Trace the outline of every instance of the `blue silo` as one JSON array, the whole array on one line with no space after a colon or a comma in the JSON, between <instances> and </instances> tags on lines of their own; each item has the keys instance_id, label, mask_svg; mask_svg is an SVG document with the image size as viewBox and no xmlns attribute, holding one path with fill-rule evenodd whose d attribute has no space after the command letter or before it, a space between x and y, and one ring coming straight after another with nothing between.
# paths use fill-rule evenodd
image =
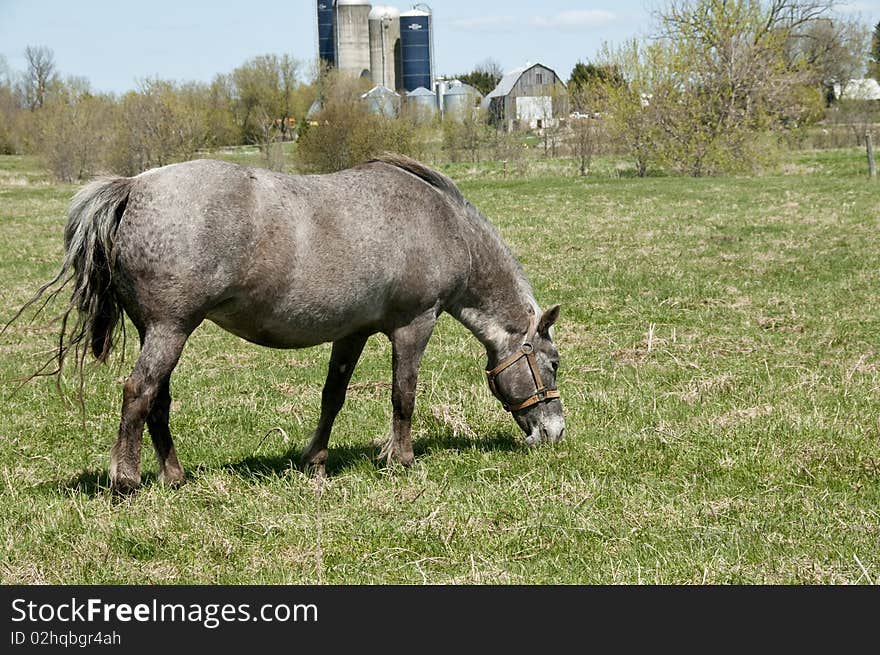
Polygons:
<instances>
[{"instance_id":1,"label":"blue silo","mask_svg":"<svg viewBox=\"0 0 880 655\"><path fill-rule=\"evenodd\" d=\"M401 49L403 88L407 91L413 91L419 87L432 88L432 23L430 11L420 8L415 8L400 15Z\"/></svg>"},{"instance_id":2,"label":"blue silo","mask_svg":"<svg viewBox=\"0 0 880 655\"><path fill-rule=\"evenodd\" d=\"M335 66L336 61L334 35L334 15L333 0L317 0L317 16L318 32L319 54L320 59L328 65Z\"/></svg>"}]
</instances>

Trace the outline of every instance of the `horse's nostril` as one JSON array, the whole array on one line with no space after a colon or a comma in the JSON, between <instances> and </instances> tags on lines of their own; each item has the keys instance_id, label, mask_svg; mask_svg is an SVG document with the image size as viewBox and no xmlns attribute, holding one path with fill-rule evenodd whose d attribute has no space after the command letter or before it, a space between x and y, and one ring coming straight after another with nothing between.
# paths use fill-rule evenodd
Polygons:
<instances>
[{"instance_id":1,"label":"horse's nostril","mask_svg":"<svg viewBox=\"0 0 880 655\"><path fill-rule=\"evenodd\" d=\"M558 438L557 436L557 441L559 441L563 440L565 432L565 428L561 428L563 429L559 432Z\"/></svg>"}]
</instances>

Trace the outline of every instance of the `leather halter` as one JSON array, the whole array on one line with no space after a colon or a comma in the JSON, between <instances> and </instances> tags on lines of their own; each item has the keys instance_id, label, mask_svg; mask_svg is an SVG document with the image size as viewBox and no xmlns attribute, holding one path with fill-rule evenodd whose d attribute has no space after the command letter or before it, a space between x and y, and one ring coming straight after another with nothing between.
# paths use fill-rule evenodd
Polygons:
<instances>
[{"instance_id":1,"label":"leather halter","mask_svg":"<svg viewBox=\"0 0 880 655\"><path fill-rule=\"evenodd\" d=\"M488 384L492 393L502 404L505 410L509 412L515 412L554 398L560 398L559 390L547 388L543 382L539 372L533 347L527 336L526 341L521 345L520 350L502 361L495 368L486 371ZM526 358L536 389L535 393L523 401L515 404L507 402L501 394L495 382L499 374L519 361ZM529 334L533 334L533 328L530 324Z\"/></svg>"}]
</instances>

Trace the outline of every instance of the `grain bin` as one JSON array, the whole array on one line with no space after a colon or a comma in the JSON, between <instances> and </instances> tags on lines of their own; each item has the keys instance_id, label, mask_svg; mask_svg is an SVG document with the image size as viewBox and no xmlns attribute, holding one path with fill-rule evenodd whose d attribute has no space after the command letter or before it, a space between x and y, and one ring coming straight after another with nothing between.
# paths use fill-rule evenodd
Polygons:
<instances>
[{"instance_id":1,"label":"grain bin","mask_svg":"<svg viewBox=\"0 0 880 655\"><path fill-rule=\"evenodd\" d=\"M371 112L389 118L396 118L399 112L401 97L394 91L384 86L378 85L365 93L360 98L366 102Z\"/></svg>"},{"instance_id":2,"label":"grain bin","mask_svg":"<svg viewBox=\"0 0 880 655\"><path fill-rule=\"evenodd\" d=\"M467 117L478 107L483 96L476 88L460 81L454 80L448 84L442 96L442 105L444 117L460 120Z\"/></svg>"},{"instance_id":3,"label":"grain bin","mask_svg":"<svg viewBox=\"0 0 880 655\"><path fill-rule=\"evenodd\" d=\"M406 94L406 114L412 118L413 122L420 124L430 122L435 116L438 110L437 97L435 93L423 87L420 87Z\"/></svg>"}]
</instances>

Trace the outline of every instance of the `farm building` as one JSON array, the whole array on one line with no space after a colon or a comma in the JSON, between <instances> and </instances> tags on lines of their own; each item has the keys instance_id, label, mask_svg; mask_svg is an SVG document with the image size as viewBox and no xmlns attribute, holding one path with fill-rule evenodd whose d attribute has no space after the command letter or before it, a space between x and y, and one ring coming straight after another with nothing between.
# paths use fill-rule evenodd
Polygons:
<instances>
[{"instance_id":1,"label":"farm building","mask_svg":"<svg viewBox=\"0 0 880 655\"><path fill-rule=\"evenodd\" d=\"M541 64L528 64L505 74L495 89L487 95L483 102L483 107L489 110L489 121L510 131L517 129L539 129L556 123L568 110L568 100L565 84L553 70Z\"/></svg>"},{"instance_id":2,"label":"farm building","mask_svg":"<svg viewBox=\"0 0 880 655\"><path fill-rule=\"evenodd\" d=\"M845 100L880 100L880 85L877 80L870 78L864 78L862 79L851 79L845 85L835 84L834 89L835 97Z\"/></svg>"}]
</instances>

